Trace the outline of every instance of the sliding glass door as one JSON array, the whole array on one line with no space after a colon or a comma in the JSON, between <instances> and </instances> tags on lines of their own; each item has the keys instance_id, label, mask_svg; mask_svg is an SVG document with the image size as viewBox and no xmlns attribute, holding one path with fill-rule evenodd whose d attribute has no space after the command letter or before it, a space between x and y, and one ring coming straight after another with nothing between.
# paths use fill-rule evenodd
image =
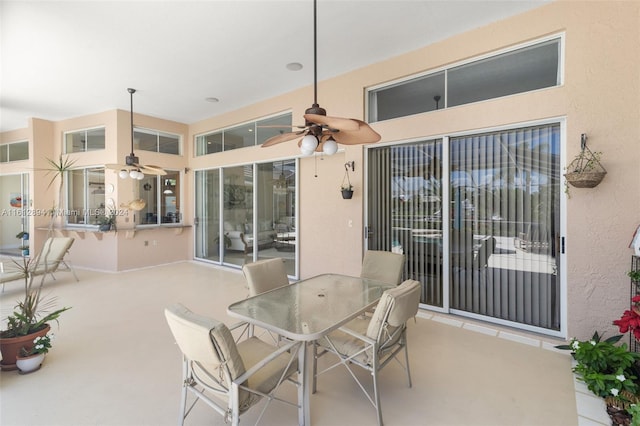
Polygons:
<instances>
[{"instance_id":1,"label":"sliding glass door","mask_svg":"<svg viewBox=\"0 0 640 426\"><path fill-rule=\"evenodd\" d=\"M195 189L196 193L195 200L196 204L195 207L196 214L195 227L195 256L198 258L218 261L225 247L225 239L220 237L219 229L220 225L220 172L218 168L211 170L203 170L195 172Z\"/></svg>"},{"instance_id":2,"label":"sliding glass door","mask_svg":"<svg viewBox=\"0 0 640 426\"><path fill-rule=\"evenodd\" d=\"M23 240L15 237L22 231L29 232L29 220L30 216L27 211L31 206L28 192L29 184L29 173L20 173L22 174L4 175L0 176L0 199L5 200L5 205L0 211L2 215L0 222L0 254L13 255L18 255L22 253L20 247L27 247L29 241Z\"/></svg>"},{"instance_id":3,"label":"sliding glass door","mask_svg":"<svg viewBox=\"0 0 640 426\"><path fill-rule=\"evenodd\" d=\"M195 175L196 201L195 257L212 261L234 267L240 267L255 260L273 258L283 258L288 275L298 277L297 247L296 180L297 164L295 160L281 160L273 162L241 165L219 169L196 171Z\"/></svg>"},{"instance_id":4,"label":"sliding glass door","mask_svg":"<svg viewBox=\"0 0 640 426\"><path fill-rule=\"evenodd\" d=\"M368 150L368 249L403 251L406 256L405 277L419 280L423 286L421 302L438 309L528 328L555 331L560 330L559 234L560 210L560 124L552 124L503 131L447 138Z\"/></svg>"}]
</instances>

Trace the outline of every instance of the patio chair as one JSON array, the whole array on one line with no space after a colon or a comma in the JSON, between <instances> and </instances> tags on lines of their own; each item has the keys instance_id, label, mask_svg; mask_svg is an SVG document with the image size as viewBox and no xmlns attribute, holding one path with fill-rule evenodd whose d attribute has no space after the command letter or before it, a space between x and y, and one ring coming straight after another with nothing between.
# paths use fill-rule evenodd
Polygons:
<instances>
[{"instance_id":1,"label":"patio chair","mask_svg":"<svg viewBox=\"0 0 640 426\"><path fill-rule=\"evenodd\" d=\"M412 386L409 365L406 334L406 321L417 314L421 290L420 282L413 280L406 280L400 285L384 292L377 306L373 315L370 319L358 318L314 343L313 348L313 393L316 392L317 376L340 365L344 366L376 409L378 425L382 426L383 422L378 382L379 371L394 359L404 368L407 374L409 388ZM367 390L351 369L350 365L355 365L369 371L373 378L373 395ZM338 357L339 361L317 373L317 362L319 357L328 353L332 353ZM401 363L397 356L403 349L405 353L405 365Z\"/></svg>"},{"instance_id":2,"label":"patio chair","mask_svg":"<svg viewBox=\"0 0 640 426\"><path fill-rule=\"evenodd\" d=\"M0 282L2 285L2 293L5 289L5 283L18 280L23 280L27 275L24 271L20 270L17 265L12 264L12 262L4 262L0 262Z\"/></svg>"},{"instance_id":3,"label":"patio chair","mask_svg":"<svg viewBox=\"0 0 640 426\"><path fill-rule=\"evenodd\" d=\"M402 275L405 263L405 255L386 251L369 250L365 252L360 276L364 278L368 278L392 284L400 284L402 280Z\"/></svg>"},{"instance_id":4,"label":"patio chair","mask_svg":"<svg viewBox=\"0 0 640 426\"><path fill-rule=\"evenodd\" d=\"M289 352L297 343L293 342L279 348L268 344L253 336L236 344L230 331L243 325L242 323L230 328L216 320L193 313L181 304L175 304L165 309L166 320L183 355L183 370L179 425L183 425L186 417L200 399L222 416L226 422L238 425L240 415L252 407L264 397L268 400L258 418L259 422L272 399L298 407L294 404L273 395L284 381L289 381L299 386L299 381L292 380L291 376L297 373L297 357L295 349ZM187 407L188 392L194 396L193 402Z\"/></svg>"},{"instance_id":5,"label":"patio chair","mask_svg":"<svg viewBox=\"0 0 640 426\"><path fill-rule=\"evenodd\" d=\"M248 298L282 286L289 285L289 280L284 265L284 260L280 258L274 258L272 259L267 259L254 262L243 265L242 270L247 283L249 293ZM249 323L248 328L249 337L254 335L254 325ZM273 335L270 331L269 333L272 339L276 342L280 341L280 336Z\"/></svg>"},{"instance_id":6,"label":"patio chair","mask_svg":"<svg viewBox=\"0 0 640 426\"><path fill-rule=\"evenodd\" d=\"M36 256L35 263L30 272L31 275L36 276L49 274L55 280L54 272L58 271L61 264L67 270L72 273L76 281L79 281L78 277L68 261L63 260L65 256L74 242L74 238L70 237L50 237L45 242L42 251Z\"/></svg>"},{"instance_id":7,"label":"patio chair","mask_svg":"<svg viewBox=\"0 0 640 426\"><path fill-rule=\"evenodd\" d=\"M254 262L243 265L242 270L246 280L250 297L263 293L269 290L284 286L289 284L289 280L285 268L283 259L279 258L267 259Z\"/></svg>"}]
</instances>

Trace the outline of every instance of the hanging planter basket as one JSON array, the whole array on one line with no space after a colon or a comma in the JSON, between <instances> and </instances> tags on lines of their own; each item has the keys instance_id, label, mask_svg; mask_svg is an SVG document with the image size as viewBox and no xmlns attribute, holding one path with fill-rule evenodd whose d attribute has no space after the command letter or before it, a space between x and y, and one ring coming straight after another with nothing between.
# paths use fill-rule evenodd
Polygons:
<instances>
[{"instance_id":1,"label":"hanging planter basket","mask_svg":"<svg viewBox=\"0 0 640 426\"><path fill-rule=\"evenodd\" d=\"M351 199L353 195L353 190L347 189L342 189L341 191L343 200L344 199Z\"/></svg>"},{"instance_id":2,"label":"hanging planter basket","mask_svg":"<svg viewBox=\"0 0 640 426\"><path fill-rule=\"evenodd\" d=\"M353 162L345 163L345 172L340 189L343 199L351 199L353 195L353 187L350 181L349 175L348 171L349 167L353 168Z\"/></svg>"},{"instance_id":3,"label":"hanging planter basket","mask_svg":"<svg viewBox=\"0 0 640 426\"><path fill-rule=\"evenodd\" d=\"M576 158L571 162L567 168L567 172L564 176L569 184L577 188L594 188L603 180L607 172L599 161L601 154L600 152L593 153L586 145L586 137L583 135L582 149Z\"/></svg>"}]
</instances>

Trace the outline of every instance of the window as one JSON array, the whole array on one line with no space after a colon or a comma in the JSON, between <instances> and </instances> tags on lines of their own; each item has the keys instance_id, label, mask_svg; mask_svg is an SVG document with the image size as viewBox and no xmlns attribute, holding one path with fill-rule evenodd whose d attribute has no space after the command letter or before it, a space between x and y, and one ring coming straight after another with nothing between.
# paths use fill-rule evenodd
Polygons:
<instances>
[{"instance_id":1,"label":"window","mask_svg":"<svg viewBox=\"0 0 640 426\"><path fill-rule=\"evenodd\" d=\"M459 105L558 85L559 39L521 49L474 62L450 69L447 76L448 81L447 106L451 107Z\"/></svg>"},{"instance_id":2,"label":"window","mask_svg":"<svg viewBox=\"0 0 640 426\"><path fill-rule=\"evenodd\" d=\"M381 121L494 98L561 85L560 60L560 37L550 40L445 69L369 90L368 97L368 117L370 122Z\"/></svg>"},{"instance_id":3,"label":"window","mask_svg":"<svg viewBox=\"0 0 640 426\"><path fill-rule=\"evenodd\" d=\"M134 131L134 145L135 149L169 154L180 155L181 153L181 137L178 135L171 134L153 130L136 128Z\"/></svg>"},{"instance_id":4,"label":"window","mask_svg":"<svg viewBox=\"0 0 640 426\"><path fill-rule=\"evenodd\" d=\"M370 93L370 105L372 105L369 115L369 121L381 121L435 110L444 107L445 75L444 71L437 73L420 77L404 82L393 85Z\"/></svg>"},{"instance_id":5,"label":"window","mask_svg":"<svg viewBox=\"0 0 640 426\"><path fill-rule=\"evenodd\" d=\"M198 156L221 152L222 152L223 138L223 132L218 132L196 137L196 156Z\"/></svg>"},{"instance_id":6,"label":"window","mask_svg":"<svg viewBox=\"0 0 640 426\"><path fill-rule=\"evenodd\" d=\"M100 150L105 148L105 127L99 127L101 128L88 129L64 133L64 147L66 153L85 152L87 151Z\"/></svg>"},{"instance_id":7,"label":"window","mask_svg":"<svg viewBox=\"0 0 640 426\"><path fill-rule=\"evenodd\" d=\"M291 113L281 115L243 124L227 129L201 135L195 136L195 155L198 156L222 152L245 147L260 145L271 137L279 134L283 131L288 132L291 130L292 117Z\"/></svg>"},{"instance_id":8,"label":"window","mask_svg":"<svg viewBox=\"0 0 640 426\"><path fill-rule=\"evenodd\" d=\"M105 172L104 168L88 168L73 170L68 173L67 196L67 224L74 225L98 225L98 221L99 217L105 214L105 182L104 180Z\"/></svg>"},{"instance_id":9,"label":"window","mask_svg":"<svg viewBox=\"0 0 640 426\"><path fill-rule=\"evenodd\" d=\"M29 158L28 147L28 141L18 142L0 145L0 162L3 163L15 161L27 160Z\"/></svg>"},{"instance_id":10,"label":"window","mask_svg":"<svg viewBox=\"0 0 640 426\"><path fill-rule=\"evenodd\" d=\"M167 170L167 174L163 176L159 176L145 175L143 179L138 182L140 198L145 200L146 206L137 214L137 224L144 225L175 224L181 223L180 204L180 172Z\"/></svg>"}]
</instances>

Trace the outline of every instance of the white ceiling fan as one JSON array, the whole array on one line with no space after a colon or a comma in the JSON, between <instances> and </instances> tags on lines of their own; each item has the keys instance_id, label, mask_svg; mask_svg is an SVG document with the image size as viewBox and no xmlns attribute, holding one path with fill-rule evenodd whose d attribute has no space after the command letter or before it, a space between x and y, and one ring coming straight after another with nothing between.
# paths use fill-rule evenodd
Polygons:
<instances>
[{"instance_id":1,"label":"white ceiling fan","mask_svg":"<svg viewBox=\"0 0 640 426\"><path fill-rule=\"evenodd\" d=\"M125 164L106 164L105 167L114 170L118 170L120 178L124 179L128 177L139 180L143 179L144 175L166 175L166 171L161 167L153 165L143 165L139 163L139 158L134 153L134 136L133 113L133 94L137 91L131 87L127 89L130 94L130 114L131 136L131 153L125 159Z\"/></svg>"},{"instance_id":2,"label":"white ceiling fan","mask_svg":"<svg viewBox=\"0 0 640 426\"><path fill-rule=\"evenodd\" d=\"M296 139L303 154L309 155L315 152L323 152L330 155L335 153L338 148L337 144L350 145L374 143L380 140L381 136L371 128L368 124L361 120L350 118L331 117L326 115L326 110L317 104L317 33L316 0L312 3L314 7L314 101L311 107L306 110L304 115L305 126L291 126L300 130L275 136L264 142L261 147L267 147Z\"/></svg>"}]
</instances>

